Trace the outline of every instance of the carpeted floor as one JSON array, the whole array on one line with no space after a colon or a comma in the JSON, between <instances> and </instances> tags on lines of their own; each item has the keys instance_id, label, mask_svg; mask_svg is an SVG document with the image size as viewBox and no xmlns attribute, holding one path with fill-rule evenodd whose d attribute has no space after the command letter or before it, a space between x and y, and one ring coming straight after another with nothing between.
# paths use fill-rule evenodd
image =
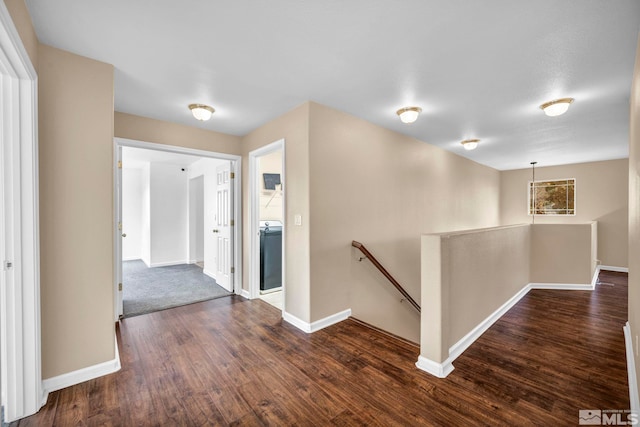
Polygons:
<instances>
[{"instance_id":1,"label":"carpeted floor","mask_svg":"<svg viewBox=\"0 0 640 427\"><path fill-rule=\"evenodd\" d=\"M123 261L123 289L124 317L130 317L165 309L226 296L232 294L216 283L214 279L204 274L201 268L193 264L187 264L172 266L148 268L141 260Z\"/></svg>"}]
</instances>

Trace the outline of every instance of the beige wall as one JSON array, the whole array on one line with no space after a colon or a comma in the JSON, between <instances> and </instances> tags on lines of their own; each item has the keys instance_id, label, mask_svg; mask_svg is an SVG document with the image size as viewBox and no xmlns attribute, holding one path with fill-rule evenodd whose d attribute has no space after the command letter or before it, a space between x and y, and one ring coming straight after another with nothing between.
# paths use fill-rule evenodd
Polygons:
<instances>
[{"instance_id":1,"label":"beige wall","mask_svg":"<svg viewBox=\"0 0 640 427\"><path fill-rule=\"evenodd\" d=\"M113 69L111 65L95 61L41 44L38 51L39 73L39 144L42 347L42 372L45 379L114 359L113 284L113 185L112 162L113 140Z\"/></svg>"},{"instance_id":2,"label":"beige wall","mask_svg":"<svg viewBox=\"0 0 640 427\"><path fill-rule=\"evenodd\" d=\"M3 0L9 12L20 37L33 65L35 70L38 70L38 41L29 12L24 1L25 0Z\"/></svg>"},{"instance_id":3,"label":"beige wall","mask_svg":"<svg viewBox=\"0 0 640 427\"><path fill-rule=\"evenodd\" d=\"M170 145L228 154L240 155L242 151L240 137L178 124L124 113L116 112L114 116L115 123L114 132L115 137L160 144Z\"/></svg>"},{"instance_id":4,"label":"beige wall","mask_svg":"<svg viewBox=\"0 0 640 427\"><path fill-rule=\"evenodd\" d=\"M531 258L530 283L548 283L581 284L591 283L597 263L594 258L597 245L597 228L598 224L594 222L586 224L536 224L531 226Z\"/></svg>"},{"instance_id":5,"label":"beige wall","mask_svg":"<svg viewBox=\"0 0 640 427\"><path fill-rule=\"evenodd\" d=\"M250 243L248 229L250 208L248 186L248 155L252 151L284 138L285 142L285 197L286 201L284 222L285 226L285 271L284 275L285 285L285 310L305 322L310 322L309 231L310 218L309 201L309 103L306 103L250 133L242 139L243 156L243 221L245 228L243 235L243 288L248 290L250 250ZM302 226L295 226L293 219L298 214L302 216Z\"/></svg>"},{"instance_id":6,"label":"beige wall","mask_svg":"<svg viewBox=\"0 0 640 427\"><path fill-rule=\"evenodd\" d=\"M602 265L621 267L627 267L628 193L628 159L536 168L536 180L572 178L576 178L576 216L536 216L535 222L540 224L557 223L571 224L598 221L598 255ZM532 218L528 214L527 200L528 183L531 179L531 168L501 172L501 195L500 210L501 224L505 225L523 223L531 223Z\"/></svg>"},{"instance_id":7,"label":"beige wall","mask_svg":"<svg viewBox=\"0 0 640 427\"><path fill-rule=\"evenodd\" d=\"M351 247L352 240L360 241L371 251L416 301L420 301L420 234L492 226L499 223L499 172L438 148L322 105L310 103L310 144L311 268L311 320L315 321L348 308L352 309L353 316L413 341L419 341L419 315L409 304L400 302L401 296L368 261L358 262L359 253ZM287 170L287 182L292 179Z\"/></svg>"},{"instance_id":8,"label":"beige wall","mask_svg":"<svg viewBox=\"0 0 640 427\"><path fill-rule=\"evenodd\" d=\"M583 224L527 224L450 233L422 235L421 273L422 289L421 356L439 363L443 362L451 355L448 350L531 283L551 283L590 284L595 266L594 257L596 244L596 223Z\"/></svg>"},{"instance_id":9,"label":"beige wall","mask_svg":"<svg viewBox=\"0 0 640 427\"><path fill-rule=\"evenodd\" d=\"M521 290L529 281L530 253L530 228L527 224L517 226L493 228L458 233L427 235L422 236L422 304L423 308L421 340L421 355L436 362L442 362L449 357L449 348L456 343Z\"/></svg>"},{"instance_id":10,"label":"beige wall","mask_svg":"<svg viewBox=\"0 0 640 427\"><path fill-rule=\"evenodd\" d=\"M629 289L628 300L629 320L633 341L637 342L640 331L640 38L639 36L630 101L630 146L629 169L629 236L628 240L629 250ZM635 357L636 372L640 374L640 360L636 346Z\"/></svg>"}]
</instances>

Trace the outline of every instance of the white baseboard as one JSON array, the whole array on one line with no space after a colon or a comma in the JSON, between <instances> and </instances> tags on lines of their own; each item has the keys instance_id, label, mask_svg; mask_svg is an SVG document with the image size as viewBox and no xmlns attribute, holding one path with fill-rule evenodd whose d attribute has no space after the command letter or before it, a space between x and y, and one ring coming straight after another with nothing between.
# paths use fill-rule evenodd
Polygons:
<instances>
[{"instance_id":1,"label":"white baseboard","mask_svg":"<svg viewBox=\"0 0 640 427\"><path fill-rule=\"evenodd\" d=\"M640 414L640 399L638 389L637 376L635 362L631 329L629 322L627 322L623 328L625 338L625 342L627 366L629 390L630 406L631 413Z\"/></svg>"},{"instance_id":2,"label":"white baseboard","mask_svg":"<svg viewBox=\"0 0 640 427\"><path fill-rule=\"evenodd\" d=\"M126 258L124 258L122 259L123 263L125 261L130 261L143 260L139 257L130 257Z\"/></svg>"},{"instance_id":3,"label":"white baseboard","mask_svg":"<svg viewBox=\"0 0 640 427\"><path fill-rule=\"evenodd\" d=\"M435 362L429 359L419 355L418 361L416 363L416 367L439 378L446 378L454 369L451 357L442 363Z\"/></svg>"},{"instance_id":4,"label":"white baseboard","mask_svg":"<svg viewBox=\"0 0 640 427\"><path fill-rule=\"evenodd\" d=\"M156 263L152 263L148 266L151 268L160 267L171 266L188 264L190 263L186 260L181 260L177 261L166 262Z\"/></svg>"},{"instance_id":5,"label":"white baseboard","mask_svg":"<svg viewBox=\"0 0 640 427\"><path fill-rule=\"evenodd\" d=\"M575 284L553 283L529 283L529 289L535 289L558 290L595 290L595 284Z\"/></svg>"},{"instance_id":6,"label":"white baseboard","mask_svg":"<svg viewBox=\"0 0 640 427\"><path fill-rule=\"evenodd\" d=\"M351 308L343 311L326 317L312 323L306 322L283 310L283 319L299 329L307 333L312 333L337 323L346 319L351 316Z\"/></svg>"},{"instance_id":7,"label":"white baseboard","mask_svg":"<svg viewBox=\"0 0 640 427\"><path fill-rule=\"evenodd\" d=\"M594 290L593 284L564 284L542 283L530 283L525 286L511 298L474 328L461 339L449 348L449 357L442 363L435 362L420 355L416 365L418 368L440 378L444 378L454 369L453 364L454 360L458 357L486 331L510 309L517 304L531 289L572 290Z\"/></svg>"},{"instance_id":8,"label":"white baseboard","mask_svg":"<svg viewBox=\"0 0 640 427\"><path fill-rule=\"evenodd\" d=\"M311 324L302 320L291 314L283 310L282 316L283 320L290 324L307 333L311 333Z\"/></svg>"},{"instance_id":9,"label":"white baseboard","mask_svg":"<svg viewBox=\"0 0 640 427\"><path fill-rule=\"evenodd\" d=\"M106 375L119 371L121 366L118 347L116 339L115 346L115 356L112 360L64 374L51 378L43 380L42 385L42 406L46 404L49 393Z\"/></svg>"},{"instance_id":10,"label":"white baseboard","mask_svg":"<svg viewBox=\"0 0 640 427\"><path fill-rule=\"evenodd\" d=\"M597 267L601 270L603 270L617 272L621 272L628 273L629 271L628 267L621 267L609 266L601 265Z\"/></svg>"},{"instance_id":11,"label":"white baseboard","mask_svg":"<svg viewBox=\"0 0 640 427\"><path fill-rule=\"evenodd\" d=\"M532 289L530 285L526 285L516 294L485 319L454 345L450 347L449 354L450 364L458 357L474 342L501 317L516 304Z\"/></svg>"},{"instance_id":12,"label":"white baseboard","mask_svg":"<svg viewBox=\"0 0 640 427\"><path fill-rule=\"evenodd\" d=\"M215 281L216 277L215 274L209 270L207 269L203 269L203 274L204 274L214 279Z\"/></svg>"},{"instance_id":13,"label":"white baseboard","mask_svg":"<svg viewBox=\"0 0 640 427\"><path fill-rule=\"evenodd\" d=\"M248 299L252 299L250 297L250 292L248 290L242 289L240 293L241 296Z\"/></svg>"}]
</instances>

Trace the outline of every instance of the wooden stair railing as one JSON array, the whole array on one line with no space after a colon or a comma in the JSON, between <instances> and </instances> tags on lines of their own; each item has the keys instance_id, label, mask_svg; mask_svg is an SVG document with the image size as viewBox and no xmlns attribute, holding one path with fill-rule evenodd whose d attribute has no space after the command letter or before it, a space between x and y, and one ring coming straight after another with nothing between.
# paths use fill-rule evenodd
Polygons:
<instances>
[{"instance_id":1,"label":"wooden stair railing","mask_svg":"<svg viewBox=\"0 0 640 427\"><path fill-rule=\"evenodd\" d=\"M362 243L356 241L352 241L352 246L356 248L362 252L365 256L393 285L412 306L419 312L421 311L421 307L417 303L397 281L381 264L367 249ZM359 259L362 261L363 258Z\"/></svg>"}]
</instances>

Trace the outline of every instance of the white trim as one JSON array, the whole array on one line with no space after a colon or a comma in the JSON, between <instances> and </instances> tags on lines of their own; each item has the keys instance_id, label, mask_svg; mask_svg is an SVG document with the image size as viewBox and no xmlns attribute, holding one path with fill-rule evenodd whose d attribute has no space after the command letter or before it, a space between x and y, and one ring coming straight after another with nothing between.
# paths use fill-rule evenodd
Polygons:
<instances>
[{"instance_id":1,"label":"white trim","mask_svg":"<svg viewBox=\"0 0 640 427\"><path fill-rule=\"evenodd\" d=\"M574 284L552 283L530 283L528 286L532 289L562 290L594 290L595 288L593 284Z\"/></svg>"},{"instance_id":2,"label":"white trim","mask_svg":"<svg viewBox=\"0 0 640 427\"><path fill-rule=\"evenodd\" d=\"M193 155L201 157L218 159L231 161L231 170L235 175L233 186L233 202L234 208L233 217L234 221L233 234L235 241L233 245L234 257L232 266L236 269L233 275L233 293L240 295L242 292L242 277L243 279L242 262L243 249L242 240L242 230L243 226L242 217L242 156L170 145L127 139L126 138L114 137L114 147L131 147L182 154ZM117 229L117 218L120 216L118 211L119 207L114 204L114 217L116 219L114 239L119 239L120 234ZM121 257L121 247L115 255L116 263L120 263ZM148 267L156 267L164 265L176 265L173 263L156 263ZM118 285L118 281L114 280L114 290L117 302ZM116 311L115 316L116 322L119 317L117 303L114 311ZM114 167L117 172L117 156L114 156ZM117 192L117 186L122 184L114 183L116 187L114 194ZM189 263L187 262L181 262L180 264ZM118 245L114 245L118 250Z\"/></svg>"},{"instance_id":3,"label":"white trim","mask_svg":"<svg viewBox=\"0 0 640 427\"><path fill-rule=\"evenodd\" d=\"M630 323L628 321L623 328L625 340L626 357L627 363L628 381L629 389L630 409L633 414L640 414L640 399L638 390L637 373L636 374L635 360L633 346L633 342Z\"/></svg>"},{"instance_id":4,"label":"white trim","mask_svg":"<svg viewBox=\"0 0 640 427\"><path fill-rule=\"evenodd\" d=\"M484 320L473 329L449 349L449 354L450 364L458 357L475 341L510 309L516 304L528 293L531 288L531 285L525 285L522 289Z\"/></svg>"},{"instance_id":5,"label":"white trim","mask_svg":"<svg viewBox=\"0 0 640 427\"><path fill-rule=\"evenodd\" d=\"M10 290L5 288L7 299L2 299L3 306L0 310L6 315L5 322L0 325L5 332L8 343L2 355L7 368L8 376L2 378L9 390L5 403L5 421L12 421L35 413L41 406L40 397L42 393L41 366L39 216L38 161L37 74L4 2L0 2L0 72L2 76L2 122L1 151L8 156L4 161L11 159L11 168L4 171L11 179L10 183L3 182L2 186L10 191L11 202L7 207L12 223L12 235L2 243L9 249L5 255L14 265L10 271L2 271L2 281L6 286L4 275L12 274Z\"/></svg>"},{"instance_id":6,"label":"white trim","mask_svg":"<svg viewBox=\"0 0 640 427\"><path fill-rule=\"evenodd\" d=\"M282 250L283 254L282 259L282 290L284 296L286 291L285 269L286 257L286 190L287 186L286 177L286 157L285 153L286 145L284 139L281 139L249 152L249 218L250 246L249 275L249 291L250 299L258 298L260 294L259 283L259 262L260 256L259 247L260 243L259 238L259 195L257 169L257 159L262 156L281 150L282 154L282 168L281 173L283 186L282 197ZM286 298L283 298L283 319L286 312Z\"/></svg>"},{"instance_id":7,"label":"white trim","mask_svg":"<svg viewBox=\"0 0 640 427\"><path fill-rule=\"evenodd\" d=\"M118 167L122 159L122 147L115 143L113 146L114 151L113 160L113 198L114 214L113 241L113 249L114 261L113 265L114 281L114 321L117 322L119 318L123 316L124 312L123 295L122 287L120 285L123 281L122 260L123 247L122 234L121 226L122 218L122 168ZM149 267L147 263L143 260L144 263Z\"/></svg>"},{"instance_id":8,"label":"white trim","mask_svg":"<svg viewBox=\"0 0 640 427\"><path fill-rule=\"evenodd\" d=\"M530 283L526 285L511 298L495 311L481 322L461 339L449 348L449 357L442 363L435 362L420 355L416 367L438 377L443 378L447 376L453 369L452 363L484 333L497 321L522 299L530 290L535 289L562 290L594 290L593 284L565 284L543 283Z\"/></svg>"},{"instance_id":9,"label":"white trim","mask_svg":"<svg viewBox=\"0 0 640 427\"><path fill-rule=\"evenodd\" d=\"M211 278L215 280L216 278L215 273L214 273L207 269L203 269L203 274L204 274Z\"/></svg>"},{"instance_id":10,"label":"white trim","mask_svg":"<svg viewBox=\"0 0 640 427\"><path fill-rule=\"evenodd\" d=\"M351 316L351 309L347 309L342 311L326 317L311 323L311 331L312 333L327 327L345 320Z\"/></svg>"},{"instance_id":11,"label":"white trim","mask_svg":"<svg viewBox=\"0 0 640 427\"><path fill-rule=\"evenodd\" d=\"M138 260L142 261L143 260L139 257L132 257L128 258L123 258L122 261L134 261Z\"/></svg>"},{"instance_id":12,"label":"white trim","mask_svg":"<svg viewBox=\"0 0 640 427\"><path fill-rule=\"evenodd\" d=\"M217 159L234 161L241 160L241 156L230 154L184 147L165 144L142 141L118 137L114 137L115 142L119 145L129 147L168 152Z\"/></svg>"},{"instance_id":13,"label":"white trim","mask_svg":"<svg viewBox=\"0 0 640 427\"><path fill-rule=\"evenodd\" d=\"M291 314L285 311L282 312L282 317L286 322L307 333L311 333L311 324L302 320Z\"/></svg>"},{"instance_id":14,"label":"white trim","mask_svg":"<svg viewBox=\"0 0 640 427\"><path fill-rule=\"evenodd\" d=\"M239 295L245 298L250 299L250 294L248 290L242 289Z\"/></svg>"},{"instance_id":15,"label":"white trim","mask_svg":"<svg viewBox=\"0 0 640 427\"><path fill-rule=\"evenodd\" d=\"M313 333L327 327L345 320L351 316L351 309L344 310L311 323L306 322L283 310L283 319L299 329L307 333Z\"/></svg>"},{"instance_id":16,"label":"white trim","mask_svg":"<svg viewBox=\"0 0 640 427\"><path fill-rule=\"evenodd\" d=\"M628 267L623 267L609 266L602 265L598 266L599 271L600 270L603 270L615 272L619 272L628 273L629 271Z\"/></svg>"},{"instance_id":17,"label":"white trim","mask_svg":"<svg viewBox=\"0 0 640 427\"><path fill-rule=\"evenodd\" d=\"M452 364L452 358L450 357L442 363L435 362L429 359L422 356L419 356L418 360L415 364L417 368L422 370L426 372L439 378L445 378L454 370L454 366Z\"/></svg>"},{"instance_id":18,"label":"white trim","mask_svg":"<svg viewBox=\"0 0 640 427\"><path fill-rule=\"evenodd\" d=\"M43 389L42 404L45 404L49 393L106 375L119 371L121 366L118 347L116 338L115 347L115 355L114 359L95 365L84 368L44 380L43 383Z\"/></svg>"},{"instance_id":19,"label":"white trim","mask_svg":"<svg viewBox=\"0 0 640 427\"><path fill-rule=\"evenodd\" d=\"M181 265L187 265L191 263L187 260L177 260L179 261L175 261L163 262L153 263L149 265L149 268L163 267Z\"/></svg>"}]
</instances>

